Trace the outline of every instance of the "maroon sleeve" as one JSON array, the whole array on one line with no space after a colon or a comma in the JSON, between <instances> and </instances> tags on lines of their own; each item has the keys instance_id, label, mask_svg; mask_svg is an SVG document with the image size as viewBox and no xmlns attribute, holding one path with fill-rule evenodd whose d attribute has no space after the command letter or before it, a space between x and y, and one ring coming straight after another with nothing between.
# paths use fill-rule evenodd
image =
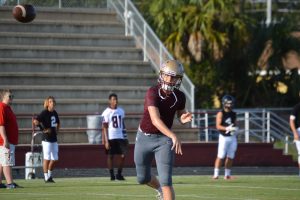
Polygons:
<instances>
[{"instance_id":1,"label":"maroon sleeve","mask_svg":"<svg viewBox=\"0 0 300 200\"><path fill-rule=\"evenodd\" d=\"M157 98L157 94L156 96L155 91L153 87L149 88L146 94L145 103L145 108L148 108L148 106L153 106L158 107Z\"/></svg>"}]
</instances>

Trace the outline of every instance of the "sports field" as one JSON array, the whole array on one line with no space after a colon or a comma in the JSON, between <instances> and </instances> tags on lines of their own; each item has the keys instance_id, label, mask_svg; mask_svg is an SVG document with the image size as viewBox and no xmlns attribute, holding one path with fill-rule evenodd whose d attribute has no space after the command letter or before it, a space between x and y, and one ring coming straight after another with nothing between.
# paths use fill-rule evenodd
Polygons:
<instances>
[{"instance_id":1,"label":"sports field","mask_svg":"<svg viewBox=\"0 0 300 200\"><path fill-rule=\"evenodd\" d=\"M199 199L204 200L293 200L300 200L300 178L296 176L238 176L233 180L211 180L211 176L174 176L174 185L176 192L176 199L191 200ZM145 186L139 185L135 182L135 177L128 177L125 182L116 181L112 182L105 177L96 177L92 178L56 178L54 184L49 183L45 184L42 179L30 180L15 180L20 185L25 187L12 190L0 189L0 200L33 200L37 199L74 200L84 199L85 200L132 200L139 199L146 200L155 199L156 193L151 189Z\"/></svg>"}]
</instances>

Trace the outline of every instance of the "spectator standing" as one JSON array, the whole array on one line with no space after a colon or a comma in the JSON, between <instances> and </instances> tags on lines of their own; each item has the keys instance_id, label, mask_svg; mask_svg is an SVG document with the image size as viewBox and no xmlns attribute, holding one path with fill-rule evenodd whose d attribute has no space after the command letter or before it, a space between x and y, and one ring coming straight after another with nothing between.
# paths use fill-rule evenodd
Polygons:
<instances>
[{"instance_id":1,"label":"spectator standing","mask_svg":"<svg viewBox=\"0 0 300 200\"><path fill-rule=\"evenodd\" d=\"M124 120L125 116L125 112L122 108L118 106L118 98L115 93L110 94L108 99L109 101L109 106L104 110L102 114L103 120L102 124L103 136L103 142L105 147L105 151L107 155L107 164L110 175L110 178L112 181L116 179L121 181L125 180L124 176L122 175L123 167L128 148L128 143ZM116 163L117 169L117 173L115 176L114 169L114 157L118 154L118 159Z\"/></svg>"},{"instance_id":2,"label":"spectator standing","mask_svg":"<svg viewBox=\"0 0 300 200\"><path fill-rule=\"evenodd\" d=\"M60 125L60 120L58 114L55 109L56 103L55 98L52 96L48 96L44 101L44 109L33 121L34 125L39 127L40 129L43 133L42 137L43 159L43 167L44 177L45 183L56 183L53 179L53 171L56 164L58 160L58 155L59 149L57 141L57 135L59 131Z\"/></svg>"}]
</instances>

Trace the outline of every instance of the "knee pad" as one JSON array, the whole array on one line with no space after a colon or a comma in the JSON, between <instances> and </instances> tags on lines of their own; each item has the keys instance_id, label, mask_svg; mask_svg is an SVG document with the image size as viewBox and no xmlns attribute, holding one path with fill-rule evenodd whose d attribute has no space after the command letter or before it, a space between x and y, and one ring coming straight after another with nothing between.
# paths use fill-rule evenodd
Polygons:
<instances>
[{"instance_id":1,"label":"knee pad","mask_svg":"<svg viewBox=\"0 0 300 200\"><path fill-rule=\"evenodd\" d=\"M150 177L142 176L137 176L137 182L140 184L146 184L150 182L151 180L151 175Z\"/></svg>"}]
</instances>

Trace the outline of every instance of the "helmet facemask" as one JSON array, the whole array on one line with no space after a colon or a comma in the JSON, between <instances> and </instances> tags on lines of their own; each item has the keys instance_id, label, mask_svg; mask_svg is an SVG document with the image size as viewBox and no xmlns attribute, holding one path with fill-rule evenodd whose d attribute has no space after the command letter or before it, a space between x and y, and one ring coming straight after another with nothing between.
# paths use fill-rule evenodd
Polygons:
<instances>
[{"instance_id":1,"label":"helmet facemask","mask_svg":"<svg viewBox=\"0 0 300 200\"><path fill-rule=\"evenodd\" d=\"M165 76L171 76L163 73L160 73L159 77L159 81L161 88L162 89L168 92L173 92L175 88L178 89L179 89L182 81L182 77L172 76L171 77L171 81L169 82L165 81Z\"/></svg>"}]
</instances>

